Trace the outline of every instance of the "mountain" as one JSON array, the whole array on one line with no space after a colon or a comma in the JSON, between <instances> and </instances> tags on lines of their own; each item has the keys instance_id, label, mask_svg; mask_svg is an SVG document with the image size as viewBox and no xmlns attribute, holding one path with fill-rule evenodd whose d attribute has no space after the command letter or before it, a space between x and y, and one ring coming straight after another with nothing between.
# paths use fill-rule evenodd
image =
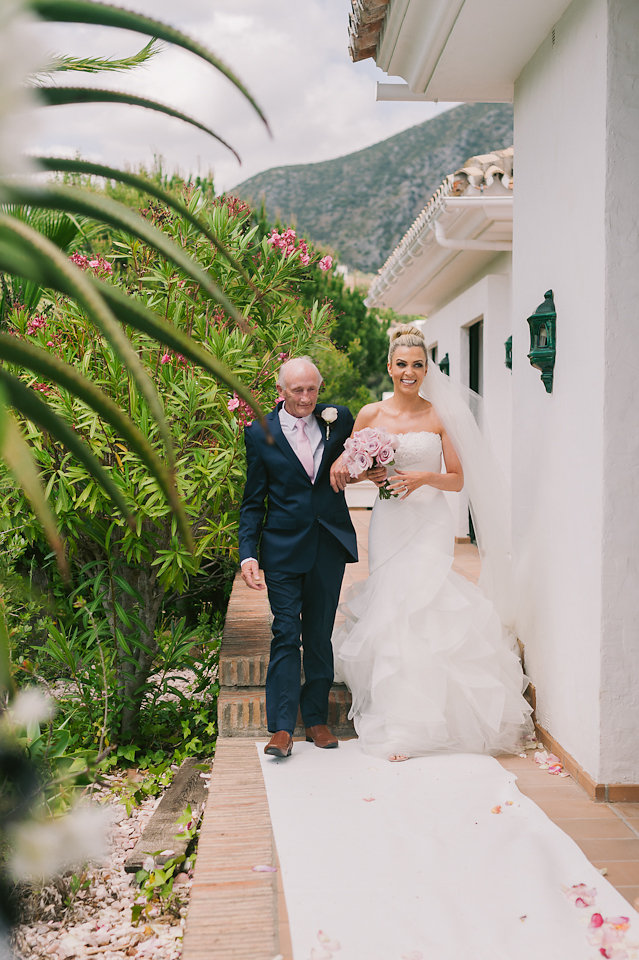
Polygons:
<instances>
[{"instance_id":1,"label":"mountain","mask_svg":"<svg viewBox=\"0 0 639 960\"><path fill-rule=\"evenodd\" d=\"M460 105L365 149L331 160L318 163L277 167L259 174L237 185L230 192L256 205L264 198L269 219L295 225L298 231L311 240L336 252L341 262L352 268L368 272L377 271L445 177L460 168L469 157L510 146L513 141L513 117L511 104L479 104Z\"/></svg>"}]
</instances>

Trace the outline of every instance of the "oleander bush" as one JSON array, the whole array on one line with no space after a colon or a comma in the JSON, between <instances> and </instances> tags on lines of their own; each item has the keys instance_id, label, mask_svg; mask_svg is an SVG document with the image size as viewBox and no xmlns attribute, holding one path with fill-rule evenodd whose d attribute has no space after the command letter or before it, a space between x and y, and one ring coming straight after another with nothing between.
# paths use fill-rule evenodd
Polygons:
<instances>
[{"instance_id":1,"label":"oleander bush","mask_svg":"<svg viewBox=\"0 0 639 960\"><path fill-rule=\"evenodd\" d=\"M129 340L161 397L176 457L175 482L194 536L192 550L181 538L174 514L154 477L99 413L61 387L14 368L11 372L46 398L49 405L84 440L131 507L136 524L131 528L115 513L108 495L83 464L73 460L60 443L27 419L23 427L45 482L48 498L66 542L74 587L68 596L51 559L44 561L48 589L62 613L50 630L44 649L60 671L83 678L84 693L80 701L92 729L99 729L96 704L106 680L111 737L132 738L138 730L141 704L153 694L149 678L160 670L173 625L166 598L176 601L194 584L201 591L200 569L217 564L227 573L235 555L237 514L243 485L243 423L254 416L250 408L214 376L147 335L130 329ZM202 345L243 380L261 406L274 403L276 371L285 356L307 352L328 339L329 306L304 308L298 300L298 286L317 265L317 257L294 246L283 250L267 238L257 238L248 207L232 198L216 198L211 192L183 184L182 200L220 239L242 269L242 273L185 219L160 203L147 203L142 212L190 254L228 295L245 319L241 327L205 296L191 278L146 245L121 232L112 232L110 255L76 252L70 257L78 267L120 289ZM159 456L164 441L144 396L108 340L99 333L73 299L46 292L34 312L16 303L6 317L7 329L19 340L36 343L83 373L126 411ZM5 481L2 491L2 515L20 517L24 567L47 552L38 524L29 521L25 496ZM202 624L192 645L202 649Z\"/></svg>"}]
</instances>

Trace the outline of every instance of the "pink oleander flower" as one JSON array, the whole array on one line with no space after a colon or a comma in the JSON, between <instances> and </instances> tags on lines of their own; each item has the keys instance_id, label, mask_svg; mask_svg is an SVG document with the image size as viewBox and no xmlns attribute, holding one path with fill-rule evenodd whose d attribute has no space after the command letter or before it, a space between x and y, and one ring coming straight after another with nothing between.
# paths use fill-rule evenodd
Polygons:
<instances>
[{"instance_id":1,"label":"pink oleander flower","mask_svg":"<svg viewBox=\"0 0 639 960\"><path fill-rule=\"evenodd\" d=\"M281 352L278 354L278 358L281 362L285 362L289 358L289 354L286 352Z\"/></svg>"},{"instance_id":2,"label":"pink oleander flower","mask_svg":"<svg viewBox=\"0 0 639 960\"><path fill-rule=\"evenodd\" d=\"M32 388L36 391L46 394L50 393L54 387L41 382L37 382L32 384Z\"/></svg>"},{"instance_id":3,"label":"pink oleander flower","mask_svg":"<svg viewBox=\"0 0 639 960\"><path fill-rule=\"evenodd\" d=\"M576 884L569 888L564 888L565 896L576 906L582 908L592 906L596 898L597 892L596 888L589 888L585 883Z\"/></svg>"},{"instance_id":4,"label":"pink oleander flower","mask_svg":"<svg viewBox=\"0 0 639 960\"><path fill-rule=\"evenodd\" d=\"M227 404L227 408L231 412L239 408L240 404L240 399L235 392L232 398L230 398Z\"/></svg>"},{"instance_id":5,"label":"pink oleander flower","mask_svg":"<svg viewBox=\"0 0 639 960\"><path fill-rule=\"evenodd\" d=\"M163 365L169 363L171 360L171 355L170 353L166 353L161 356L160 363Z\"/></svg>"},{"instance_id":6,"label":"pink oleander flower","mask_svg":"<svg viewBox=\"0 0 639 960\"><path fill-rule=\"evenodd\" d=\"M112 263L101 257L88 261L88 266L92 268L95 272L104 276L107 275L112 275L113 272Z\"/></svg>"},{"instance_id":7,"label":"pink oleander flower","mask_svg":"<svg viewBox=\"0 0 639 960\"><path fill-rule=\"evenodd\" d=\"M89 265L89 261L87 256L81 254L77 253L72 254L69 259L77 266L81 269L86 269Z\"/></svg>"},{"instance_id":8,"label":"pink oleander flower","mask_svg":"<svg viewBox=\"0 0 639 960\"><path fill-rule=\"evenodd\" d=\"M325 272L331 269L333 263L333 259L331 255L327 255L320 260L318 265L320 270Z\"/></svg>"},{"instance_id":9,"label":"pink oleander flower","mask_svg":"<svg viewBox=\"0 0 639 960\"><path fill-rule=\"evenodd\" d=\"M26 327L26 331L27 335L34 335L39 329L46 330L47 321L44 315L37 315L29 320Z\"/></svg>"}]
</instances>

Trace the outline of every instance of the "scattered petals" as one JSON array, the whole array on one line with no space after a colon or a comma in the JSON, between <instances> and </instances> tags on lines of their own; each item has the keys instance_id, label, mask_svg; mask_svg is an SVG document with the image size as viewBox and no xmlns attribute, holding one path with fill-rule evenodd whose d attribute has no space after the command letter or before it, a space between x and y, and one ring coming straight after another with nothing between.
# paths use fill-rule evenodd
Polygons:
<instances>
[{"instance_id":1,"label":"scattered petals","mask_svg":"<svg viewBox=\"0 0 639 960\"><path fill-rule=\"evenodd\" d=\"M324 948L330 951L337 951L341 949L341 945L339 941L333 940L326 934L322 930L318 930L317 938Z\"/></svg>"},{"instance_id":2,"label":"scattered petals","mask_svg":"<svg viewBox=\"0 0 639 960\"><path fill-rule=\"evenodd\" d=\"M500 814L502 813L502 809L501 805L496 805L491 809L491 813L494 814Z\"/></svg>"},{"instance_id":3,"label":"scattered petals","mask_svg":"<svg viewBox=\"0 0 639 960\"><path fill-rule=\"evenodd\" d=\"M596 888L592 888L583 883L573 885L569 888L564 888L565 896L576 906L581 907L592 906L596 898L597 892Z\"/></svg>"},{"instance_id":4,"label":"scattered petals","mask_svg":"<svg viewBox=\"0 0 639 960\"><path fill-rule=\"evenodd\" d=\"M255 865L252 869L253 872L265 872L263 873L272 872L277 872L277 867L270 865L263 865Z\"/></svg>"},{"instance_id":5,"label":"scattered petals","mask_svg":"<svg viewBox=\"0 0 639 960\"><path fill-rule=\"evenodd\" d=\"M521 915L519 918L520 921L522 922L526 920L527 919L527 915Z\"/></svg>"},{"instance_id":6,"label":"scattered petals","mask_svg":"<svg viewBox=\"0 0 639 960\"><path fill-rule=\"evenodd\" d=\"M365 797L361 799L365 800L363 801L366 802L374 802L376 798L374 797Z\"/></svg>"}]
</instances>

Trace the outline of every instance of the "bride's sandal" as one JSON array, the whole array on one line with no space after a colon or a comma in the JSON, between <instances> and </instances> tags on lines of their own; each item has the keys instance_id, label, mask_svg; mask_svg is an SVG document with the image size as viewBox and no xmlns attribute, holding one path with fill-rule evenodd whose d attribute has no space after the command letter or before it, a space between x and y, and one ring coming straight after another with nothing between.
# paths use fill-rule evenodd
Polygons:
<instances>
[{"instance_id":1,"label":"bride's sandal","mask_svg":"<svg viewBox=\"0 0 639 960\"><path fill-rule=\"evenodd\" d=\"M400 762L408 760L410 758L408 755L400 754L393 754L388 757L390 762Z\"/></svg>"}]
</instances>

